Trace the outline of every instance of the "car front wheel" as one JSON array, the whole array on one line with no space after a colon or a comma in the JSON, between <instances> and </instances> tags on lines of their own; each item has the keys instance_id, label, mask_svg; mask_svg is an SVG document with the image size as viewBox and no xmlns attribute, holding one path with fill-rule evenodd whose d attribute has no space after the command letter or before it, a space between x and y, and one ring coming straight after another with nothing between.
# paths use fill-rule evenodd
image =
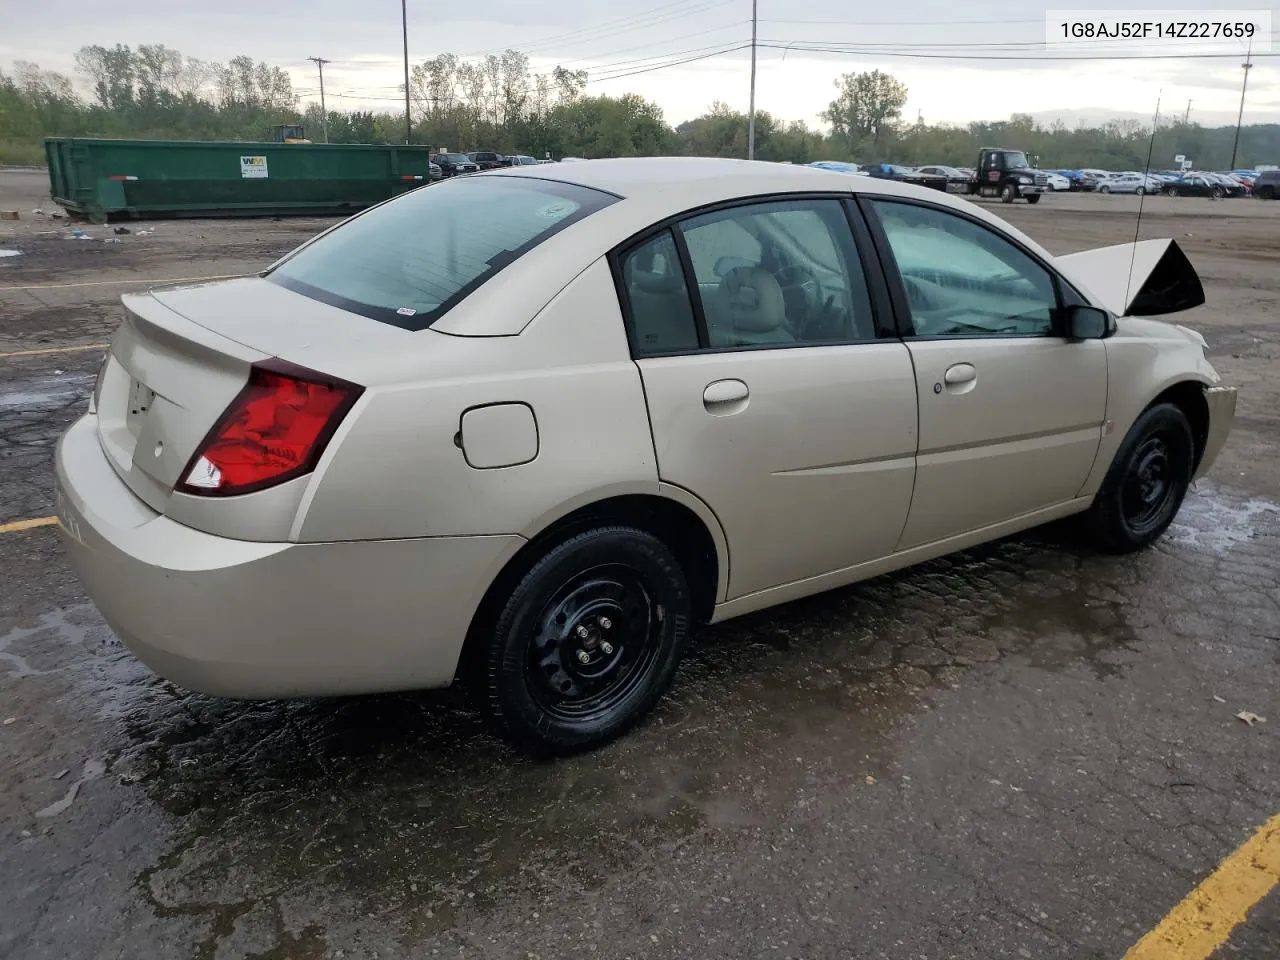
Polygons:
<instances>
[{"instance_id":1,"label":"car front wheel","mask_svg":"<svg viewBox=\"0 0 1280 960\"><path fill-rule=\"evenodd\" d=\"M497 729L515 744L539 755L565 755L597 747L618 737L648 713L671 684L690 632L690 598L686 577L671 550L653 535L635 528L619 526L594 528L566 539L545 552L515 586L499 610L475 679Z\"/></svg>"},{"instance_id":2,"label":"car front wheel","mask_svg":"<svg viewBox=\"0 0 1280 960\"><path fill-rule=\"evenodd\" d=\"M1180 408L1171 403L1160 403L1146 410L1129 429L1088 514L1088 522L1097 545L1107 552L1126 553L1146 547L1162 535L1176 516L1190 484L1194 467L1195 447L1189 422Z\"/></svg>"},{"instance_id":3,"label":"car front wheel","mask_svg":"<svg viewBox=\"0 0 1280 960\"><path fill-rule=\"evenodd\" d=\"M1033 205L1039 202L1041 195L1039 194L1029 194L1026 198L1027 202Z\"/></svg>"},{"instance_id":4,"label":"car front wheel","mask_svg":"<svg viewBox=\"0 0 1280 960\"><path fill-rule=\"evenodd\" d=\"M1110 186L1104 185L1099 188L1100 192L1105 194L1110 193Z\"/></svg>"},{"instance_id":5,"label":"car front wheel","mask_svg":"<svg viewBox=\"0 0 1280 960\"><path fill-rule=\"evenodd\" d=\"M1146 192L1144 187L1140 186L1136 188L1136 194L1139 196L1143 196Z\"/></svg>"},{"instance_id":6,"label":"car front wheel","mask_svg":"<svg viewBox=\"0 0 1280 960\"><path fill-rule=\"evenodd\" d=\"M1170 187L1165 190L1167 197L1176 197L1179 195L1178 190L1174 187Z\"/></svg>"}]
</instances>

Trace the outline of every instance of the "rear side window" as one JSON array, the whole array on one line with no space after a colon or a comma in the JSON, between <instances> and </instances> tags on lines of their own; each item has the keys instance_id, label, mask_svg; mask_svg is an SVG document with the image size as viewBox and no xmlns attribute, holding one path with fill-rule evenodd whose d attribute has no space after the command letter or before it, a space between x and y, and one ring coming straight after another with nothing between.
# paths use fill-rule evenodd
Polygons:
<instances>
[{"instance_id":1,"label":"rear side window","mask_svg":"<svg viewBox=\"0 0 1280 960\"><path fill-rule=\"evenodd\" d=\"M453 179L416 190L355 217L291 256L268 274L267 279L302 294L374 320L411 330L425 329L508 264L564 228L617 201L617 196L575 185L527 178L483 176Z\"/></svg>"}]
</instances>

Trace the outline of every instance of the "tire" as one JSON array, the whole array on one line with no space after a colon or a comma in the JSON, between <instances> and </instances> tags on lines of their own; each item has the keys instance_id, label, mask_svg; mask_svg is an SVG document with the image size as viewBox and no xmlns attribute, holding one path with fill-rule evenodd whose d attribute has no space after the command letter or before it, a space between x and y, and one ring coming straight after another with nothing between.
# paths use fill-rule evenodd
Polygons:
<instances>
[{"instance_id":1,"label":"tire","mask_svg":"<svg viewBox=\"0 0 1280 960\"><path fill-rule=\"evenodd\" d=\"M500 734L520 748L541 756L562 756L598 747L620 736L646 715L670 686L684 651L691 623L691 602L686 576L670 549L656 537L639 529L617 526L588 529L549 548L520 580L497 612L485 651L475 659L471 684Z\"/></svg>"},{"instance_id":2,"label":"tire","mask_svg":"<svg viewBox=\"0 0 1280 960\"><path fill-rule=\"evenodd\" d=\"M1162 535L1176 516L1190 484L1194 465L1195 447L1189 422L1180 408L1170 403L1161 403L1148 408L1135 422L1125 437L1087 515L1090 532L1099 549L1112 553L1128 553L1148 546Z\"/></svg>"},{"instance_id":3,"label":"tire","mask_svg":"<svg viewBox=\"0 0 1280 960\"><path fill-rule=\"evenodd\" d=\"M1008 204L1013 203L1017 196L1017 188L1011 183L1005 185L1001 188L1000 195L1000 199L1002 203Z\"/></svg>"},{"instance_id":4,"label":"tire","mask_svg":"<svg viewBox=\"0 0 1280 960\"><path fill-rule=\"evenodd\" d=\"M1140 197L1144 196L1146 191L1144 187L1140 186L1136 189L1136 195Z\"/></svg>"},{"instance_id":5,"label":"tire","mask_svg":"<svg viewBox=\"0 0 1280 960\"><path fill-rule=\"evenodd\" d=\"M1178 190L1174 187L1168 187L1165 192L1168 197L1175 197L1179 196Z\"/></svg>"},{"instance_id":6,"label":"tire","mask_svg":"<svg viewBox=\"0 0 1280 960\"><path fill-rule=\"evenodd\" d=\"M1027 195L1026 199L1028 203L1033 205L1039 202L1041 198L1041 194L1031 194Z\"/></svg>"},{"instance_id":7,"label":"tire","mask_svg":"<svg viewBox=\"0 0 1280 960\"><path fill-rule=\"evenodd\" d=\"M1103 185L1099 188L1099 192L1106 194L1108 194L1111 192L1109 186Z\"/></svg>"},{"instance_id":8,"label":"tire","mask_svg":"<svg viewBox=\"0 0 1280 960\"><path fill-rule=\"evenodd\" d=\"M1214 187L1210 195L1215 199L1222 199L1224 196L1224 190L1220 187Z\"/></svg>"},{"instance_id":9,"label":"tire","mask_svg":"<svg viewBox=\"0 0 1280 960\"><path fill-rule=\"evenodd\" d=\"M1276 194L1274 187L1269 185L1263 187L1256 191L1256 195L1259 199L1270 200L1275 199Z\"/></svg>"}]
</instances>

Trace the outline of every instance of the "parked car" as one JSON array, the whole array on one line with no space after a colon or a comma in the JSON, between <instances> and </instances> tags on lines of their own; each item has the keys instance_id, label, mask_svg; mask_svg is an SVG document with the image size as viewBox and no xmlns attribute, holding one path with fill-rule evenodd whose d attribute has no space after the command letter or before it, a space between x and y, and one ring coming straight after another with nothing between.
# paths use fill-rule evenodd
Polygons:
<instances>
[{"instance_id":1,"label":"parked car","mask_svg":"<svg viewBox=\"0 0 1280 960\"><path fill-rule=\"evenodd\" d=\"M439 164L433 161L429 161L429 179L433 182L437 181L443 178L443 171Z\"/></svg>"},{"instance_id":2,"label":"parked car","mask_svg":"<svg viewBox=\"0 0 1280 960\"><path fill-rule=\"evenodd\" d=\"M1242 197L1248 195L1248 188L1237 179L1229 175L1213 172L1206 172L1199 174L1207 179L1222 186L1227 197Z\"/></svg>"},{"instance_id":3,"label":"parked car","mask_svg":"<svg viewBox=\"0 0 1280 960\"><path fill-rule=\"evenodd\" d=\"M1235 390L1222 384L1193 330L1145 318L1203 304L1201 281L1173 240L1156 240L1057 257L988 211L953 195L802 167L688 157L565 163L533 179L514 169L458 178L381 203L318 235L258 275L130 293L86 411L57 443L56 513L71 563L108 623L140 659L184 688L255 699L445 687L460 675L503 734L538 753L572 753L618 737L648 712L672 683L692 630L1078 513L1102 549L1125 553L1154 543L1174 520L1190 483L1212 466L1233 422Z\"/></svg>"},{"instance_id":4,"label":"parked car","mask_svg":"<svg viewBox=\"0 0 1280 960\"><path fill-rule=\"evenodd\" d=\"M477 172L480 168L467 154L455 153L442 153L431 156L431 160L439 165L445 178L458 175Z\"/></svg>"},{"instance_id":5,"label":"parked car","mask_svg":"<svg viewBox=\"0 0 1280 960\"><path fill-rule=\"evenodd\" d=\"M484 170L501 168L509 165L506 156L492 151L474 151L466 155L477 165L480 170Z\"/></svg>"},{"instance_id":6,"label":"parked car","mask_svg":"<svg viewBox=\"0 0 1280 960\"><path fill-rule=\"evenodd\" d=\"M541 161L531 156L523 155L512 155L505 158L507 161L506 166L521 166L538 165Z\"/></svg>"},{"instance_id":7,"label":"parked car","mask_svg":"<svg viewBox=\"0 0 1280 960\"><path fill-rule=\"evenodd\" d=\"M1100 183L1097 190L1102 193L1130 193L1140 195L1147 193L1159 192L1163 184L1159 179L1138 173L1123 173Z\"/></svg>"},{"instance_id":8,"label":"parked car","mask_svg":"<svg viewBox=\"0 0 1280 960\"><path fill-rule=\"evenodd\" d=\"M1070 179L1060 173L1051 171L1046 172L1047 182L1046 186L1049 191L1056 192L1063 192L1070 191L1072 187Z\"/></svg>"},{"instance_id":9,"label":"parked car","mask_svg":"<svg viewBox=\"0 0 1280 960\"><path fill-rule=\"evenodd\" d=\"M1270 200L1280 198L1280 170L1267 170L1259 173L1253 187L1253 195L1259 199Z\"/></svg>"},{"instance_id":10,"label":"parked car","mask_svg":"<svg viewBox=\"0 0 1280 960\"><path fill-rule=\"evenodd\" d=\"M1221 183L1208 177L1204 174L1189 174L1176 181L1171 181L1163 185L1163 190L1166 195L1172 197L1203 197L1224 198L1230 195L1230 190Z\"/></svg>"},{"instance_id":11,"label":"parked car","mask_svg":"<svg viewBox=\"0 0 1280 960\"><path fill-rule=\"evenodd\" d=\"M809 166L831 171L844 173L859 176L868 176L856 164L848 162L826 160L812 161Z\"/></svg>"},{"instance_id":12,"label":"parked car","mask_svg":"<svg viewBox=\"0 0 1280 960\"><path fill-rule=\"evenodd\" d=\"M945 181L947 191L963 193L967 191L968 184L971 178L967 173L959 168L943 165L929 165L916 168L915 172L919 175L931 177L942 177Z\"/></svg>"}]
</instances>

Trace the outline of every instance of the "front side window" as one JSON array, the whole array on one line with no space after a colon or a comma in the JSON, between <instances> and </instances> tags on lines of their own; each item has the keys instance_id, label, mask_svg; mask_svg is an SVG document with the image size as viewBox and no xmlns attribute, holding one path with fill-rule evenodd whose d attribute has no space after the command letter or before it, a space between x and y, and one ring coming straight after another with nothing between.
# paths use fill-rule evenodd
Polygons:
<instances>
[{"instance_id":1,"label":"front side window","mask_svg":"<svg viewBox=\"0 0 1280 960\"><path fill-rule=\"evenodd\" d=\"M1048 336L1053 333L1058 294L1052 275L1041 265L1000 235L963 217L931 207L875 199L870 203L878 216L905 287L916 337Z\"/></svg>"},{"instance_id":2,"label":"front side window","mask_svg":"<svg viewBox=\"0 0 1280 960\"><path fill-rule=\"evenodd\" d=\"M796 199L734 207L694 217L678 226L687 248L711 348L834 342L874 339L875 331L869 295L843 206L834 199Z\"/></svg>"},{"instance_id":3,"label":"front side window","mask_svg":"<svg viewBox=\"0 0 1280 960\"><path fill-rule=\"evenodd\" d=\"M381 322L411 330L423 330L503 268L562 229L617 201L613 195L571 184L515 177L455 178L407 193L357 216L298 251L267 274L267 279L304 295Z\"/></svg>"}]
</instances>

